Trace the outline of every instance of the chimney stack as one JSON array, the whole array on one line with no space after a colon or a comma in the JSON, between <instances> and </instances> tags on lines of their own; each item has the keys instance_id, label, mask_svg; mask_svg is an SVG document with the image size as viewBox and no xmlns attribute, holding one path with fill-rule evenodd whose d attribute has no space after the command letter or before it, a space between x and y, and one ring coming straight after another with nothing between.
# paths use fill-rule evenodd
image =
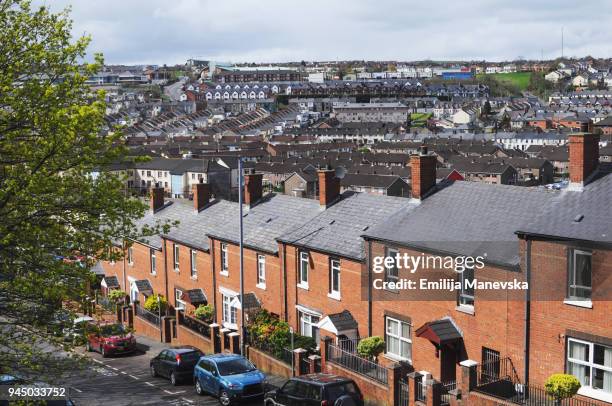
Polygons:
<instances>
[{"instance_id":1,"label":"chimney stack","mask_svg":"<svg viewBox=\"0 0 612 406\"><path fill-rule=\"evenodd\" d=\"M412 155L410 160L412 184L412 198L421 200L436 184L436 157L428 153L427 147L423 145L419 150L419 154Z\"/></svg>"},{"instance_id":2,"label":"chimney stack","mask_svg":"<svg viewBox=\"0 0 612 406\"><path fill-rule=\"evenodd\" d=\"M261 198L263 193L262 186L263 174L261 173L256 174L253 169L244 175L244 203L250 207L254 206Z\"/></svg>"},{"instance_id":3,"label":"chimney stack","mask_svg":"<svg viewBox=\"0 0 612 406\"><path fill-rule=\"evenodd\" d=\"M569 135L569 163L570 187L577 188L581 188L590 175L595 171L599 162L599 135L591 133L577 133Z\"/></svg>"},{"instance_id":4,"label":"chimney stack","mask_svg":"<svg viewBox=\"0 0 612 406\"><path fill-rule=\"evenodd\" d=\"M210 189L208 183L204 183L202 178L200 178L199 183L193 184L192 189L194 209L197 213L201 210L209 203L210 199Z\"/></svg>"},{"instance_id":5,"label":"chimney stack","mask_svg":"<svg viewBox=\"0 0 612 406\"><path fill-rule=\"evenodd\" d=\"M160 186L157 182L150 192L150 208L154 214L156 212L164 206L164 188Z\"/></svg>"},{"instance_id":6,"label":"chimney stack","mask_svg":"<svg viewBox=\"0 0 612 406\"><path fill-rule=\"evenodd\" d=\"M321 206L325 208L331 206L340 195L340 180L335 175L335 171L331 169L327 165L326 169L319 169L317 172L318 176L319 190L319 201Z\"/></svg>"}]
</instances>

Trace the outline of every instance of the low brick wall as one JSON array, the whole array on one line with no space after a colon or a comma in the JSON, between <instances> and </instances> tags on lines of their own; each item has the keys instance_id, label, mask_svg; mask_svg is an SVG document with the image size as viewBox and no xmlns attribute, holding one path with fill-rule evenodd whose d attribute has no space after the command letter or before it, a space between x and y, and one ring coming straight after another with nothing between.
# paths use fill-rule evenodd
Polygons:
<instances>
[{"instance_id":1,"label":"low brick wall","mask_svg":"<svg viewBox=\"0 0 612 406\"><path fill-rule=\"evenodd\" d=\"M136 333L146 336L152 339L157 341L161 341L160 334L160 329L156 326L141 318L137 316L133 316L133 327Z\"/></svg>"},{"instance_id":2,"label":"low brick wall","mask_svg":"<svg viewBox=\"0 0 612 406\"><path fill-rule=\"evenodd\" d=\"M292 376L291 366L269 355L262 351L250 346L247 346L246 351L248 359L257 366L258 369L264 372L288 378Z\"/></svg>"},{"instance_id":3,"label":"low brick wall","mask_svg":"<svg viewBox=\"0 0 612 406\"><path fill-rule=\"evenodd\" d=\"M365 377L328 360L325 364L323 372L347 377L353 379L363 394L365 401L372 404L394 406L394 390L392 390L387 386Z\"/></svg>"},{"instance_id":4,"label":"low brick wall","mask_svg":"<svg viewBox=\"0 0 612 406\"><path fill-rule=\"evenodd\" d=\"M214 352L212 342L207 338L183 326L184 325L177 324L177 336L173 340L173 345L188 345L193 346L201 350L206 354L210 354Z\"/></svg>"},{"instance_id":5,"label":"low brick wall","mask_svg":"<svg viewBox=\"0 0 612 406\"><path fill-rule=\"evenodd\" d=\"M470 391L468 397L467 395L466 403L471 406L516 406L516 404L509 401L506 401L483 393L475 391Z\"/></svg>"}]
</instances>

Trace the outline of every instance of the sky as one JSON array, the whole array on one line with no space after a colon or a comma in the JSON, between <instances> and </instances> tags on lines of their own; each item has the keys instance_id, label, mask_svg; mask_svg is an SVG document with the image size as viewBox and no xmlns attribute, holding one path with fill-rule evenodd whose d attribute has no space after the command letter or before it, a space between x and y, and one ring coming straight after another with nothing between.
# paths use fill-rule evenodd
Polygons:
<instances>
[{"instance_id":1,"label":"sky","mask_svg":"<svg viewBox=\"0 0 612 406\"><path fill-rule=\"evenodd\" d=\"M504 61L521 57L529 59L551 59L561 56L561 31L564 27L564 56L612 57L612 0L604 0L357 0L125 0L39 0L36 4L47 4L54 12L71 5L74 35L92 35L90 52L103 52L107 64L172 64L183 63L190 58L228 62L275 62L349 59L414 61L419 60L473 60Z\"/></svg>"}]
</instances>

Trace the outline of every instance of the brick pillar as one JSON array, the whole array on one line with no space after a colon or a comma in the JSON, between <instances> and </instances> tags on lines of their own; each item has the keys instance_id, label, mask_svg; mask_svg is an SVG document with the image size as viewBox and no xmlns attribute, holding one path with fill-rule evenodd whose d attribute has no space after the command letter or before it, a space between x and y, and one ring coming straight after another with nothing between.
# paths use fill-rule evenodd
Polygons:
<instances>
[{"instance_id":1,"label":"brick pillar","mask_svg":"<svg viewBox=\"0 0 612 406\"><path fill-rule=\"evenodd\" d=\"M454 389L450 391L449 392L449 406L460 406L461 404L461 393L459 389Z\"/></svg>"},{"instance_id":2,"label":"brick pillar","mask_svg":"<svg viewBox=\"0 0 612 406\"><path fill-rule=\"evenodd\" d=\"M219 353L222 351L221 344L220 340L217 338L220 334L220 325L216 323L212 323L211 325L210 323L210 332L211 336L210 338L212 342L212 349L213 353Z\"/></svg>"},{"instance_id":3,"label":"brick pillar","mask_svg":"<svg viewBox=\"0 0 612 406\"><path fill-rule=\"evenodd\" d=\"M176 319L172 316L163 316L160 321L160 325L162 338L162 342L168 343L172 342L172 323Z\"/></svg>"},{"instance_id":4,"label":"brick pillar","mask_svg":"<svg viewBox=\"0 0 612 406\"><path fill-rule=\"evenodd\" d=\"M431 379L426 382L427 383L426 390L427 393L426 398L426 406L440 406L441 402L442 384L439 382Z\"/></svg>"},{"instance_id":5,"label":"brick pillar","mask_svg":"<svg viewBox=\"0 0 612 406\"><path fill-rule=\"evenodd\" d=\"M230 347L229 349L231 353L236 354L240 354L240 334L236 332L231 332L227 334L229 338Z\"/></svg>"},{"instance_id":6,"label":"brick pillar","mask_svg":"<svg viewBox=\"0 0 612 406\"><path fill-rule=\"evenodd\" d=\"M301 376L301 365L303 361L306 357L307 352L304 348L298 348L293 350L293 376Z\"/></svg>"},{"instance_id":7,"label":"brick pillar","mask_svg":"<svg viewBox=\"0 0 612 406\"><path fill-rule=\"evenodd\" d=\"M325 372L326 370L325 366L327 357L328 344L332 341L331 337L326 336L322 336L320 339L320 343L321 365L321 372Z\"/></svg>"},{"instance_id":8,"label":"brick pillar","mask_svg":"<svg viewBox=\"0 0 612 406\"><path fill-rule=\"evenodd\" d=\"M318 355L314 354L308 357L310 361L310 368L309 373L317 373L322 371L318 370L317 369L317 362L322 358Z\"/></svg>"},{"instance_id":9,"label":"brick pillar","mask_svg":"<svg viewBox=\"0 0 612 406\"><path fill-rule=\"evenodd\" d=\"M416 402L417 392L417 387L416 382L422 380L422 375L418 372L412 372L407 375L408 390L409 396L409 402L408 406L415 406Z\"/></svg>"},{"instance_id":10,"label":"brick pillar","mask_svg":"<svg viewBox=\"0 0 612 406\"><path fill-rule=\"evenodd\" d=\"M116 304L115 311L116 309L116 314L117 322L119 323L123 323L123 306L120 304Z\"/></svg>"},{"instance_id":11,"label":"brick pillar","mask_svg":"<svg viewBox=\"0 0 612 406\"><path fill-rule=\"evenodd\" d=\"M458 387L461 393L463 403L467 404L469 397L469 392L476 386L477 380L477 373L476 368L477 362L472 360L467 360L460 362L461 367L461 379L459 383L458 382Z\"/></svg>"}]
</instances>

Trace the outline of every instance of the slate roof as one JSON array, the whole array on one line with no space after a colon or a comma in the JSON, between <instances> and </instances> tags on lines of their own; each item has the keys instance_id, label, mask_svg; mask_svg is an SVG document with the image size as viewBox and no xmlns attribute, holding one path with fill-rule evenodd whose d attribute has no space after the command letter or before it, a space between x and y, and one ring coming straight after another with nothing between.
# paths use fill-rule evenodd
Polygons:
<instances>
[{"instance_id":1,"label":"slate roof","mask_svg":"<svg viewBox=\"0 0 612 406\"><path fill-rule=\"evenodd\" d=\"M423 336L432 339L441 344L452 342L463 338L461 333L450 319L445 318L438 320L428 322L415 331L417 337Z\"/></svg>"},{"instance_id":2,"label":"slate roof","mask_svg":"<svg viewBox=\"0 0 612 406\"><path fill-rule=\"evenodd\" d=\"M280 236L277 240L290 244L358 260L363 260L365 256L361 235L370 228L388 219L401 209L410 210L417 206L413 200L400 197L384 196L376 196L371 194L350 192L343 192L340 200L309 221L300 221L297 227Z\"/></svg>"},{"instance_id":3,"label":"slate roof","mask_svg":"<svg viewBox=\"0 0 612 406\"><path fill-rule=\"evenodd\" d=\"M546 213L529 222L517 227L518 232L536 235L557 237L605 243L612 243L612 163L600 163L598 171L590 183L586 184L582 191L562 190L560 198L555 200L549 208Z\"/></svg>"},{"instance_id":4,"label":"slate roof","mask_svg":"<svg viewBox=\"0 0 612 406\"><path fill-rule=\"evenodd\" d=\"M256 205L250 208L245 207L243 211L243 237L244 245L276 254L278 250L276 238L292 229L310 221L315 216L320 213L321 209L317 200L294 197L280 194L267 194ZM200 232L204 232L213 237L235 243L239 243L239 204L226 202L226 204L232 204L230 208L219 213L218 219L224 226L208 231L200 228Z\"/></svg>"},{"instance_id":5,"label":"slate roof","mask_svg":"<svg viewBox=\"0 0 612 406\"><path fill-rule=\"evenodd\" d=\"M104 279L103 279L108 289L109 288L118 288L120 287L118 279L116 276L105 276Z\"/></svg>"},{"instance_id":6,"label":"slate roof","mask_svg":"<svg viewBox=\"0 0 612 406\"><path fill-rule=\"evenodd\" d=\"M330 314L328 316L330 320L336 328L337 331L344 331L358 328L358 322L354 319L352 315L348 310L345 310L340 313Z\"/></svg>"},{"instance_id":7,"label":"slate roof","mask_svg":"<svg viewBox=\"0 0 612 406\"><path fill-rule=\"evenodd\" d=\"M341 181L341 186L347 187L354 186L364 186L378 188L388 188L398 180L405 183L399 176L389 175L365 174L358 174L348 173Z\"/></svg>"},{"instance_id":8,"label":"slate roof","mask_svg":"<svg viewBox=\"0 0 612 406\"><path fill-rule=\"evenodd\" d=\"M368 238L393 242L402 245L449 255L482 256L486 255L486 262L513 268L519 265L518 239L514 232L523 224L535 222L539 215L550 211L551 203L560 196L558 192L541 189L504 185L493 185L476 182L444 182L439 184L440 190L421 202L418 207L407 209L393 216L388 221L361 234Z\"/></svg>"},{"instance_id":9,"label":"slate roof","mask_svg":"<svg viewBox=\"0 0 612 406\"><path fill-rule=\"evenodd\" d=\"M200 304L207 303L207 298L204 292L201 288L197 288L195 289L191 289L186 291L183 295L189 302L190 303L196 305L196 304Z\"/></svg>"},{"instance_id":10,"label":"slate roof","mask_svg":"<svg viewBox=\"0 0 612 406\"><path fill-rule=\"evenodd\" d=\"M243 306L244 310L255 309L261 308L261 304L258 299L254 293L250 292L251 293L245 293L243 299Z\"/></svg>"},{"instance_id":11,"label":"slate roof","mask_svg":"<svg viewBox=\"0 0 612 406\"><path fill-rule=\"evenodd\" d=\"M145 280L137 280L133 282L135 283L136 287L139 292L153 292L152 287L149 280L147 279L143 279Z\"/></svg>"}]
</instances>

